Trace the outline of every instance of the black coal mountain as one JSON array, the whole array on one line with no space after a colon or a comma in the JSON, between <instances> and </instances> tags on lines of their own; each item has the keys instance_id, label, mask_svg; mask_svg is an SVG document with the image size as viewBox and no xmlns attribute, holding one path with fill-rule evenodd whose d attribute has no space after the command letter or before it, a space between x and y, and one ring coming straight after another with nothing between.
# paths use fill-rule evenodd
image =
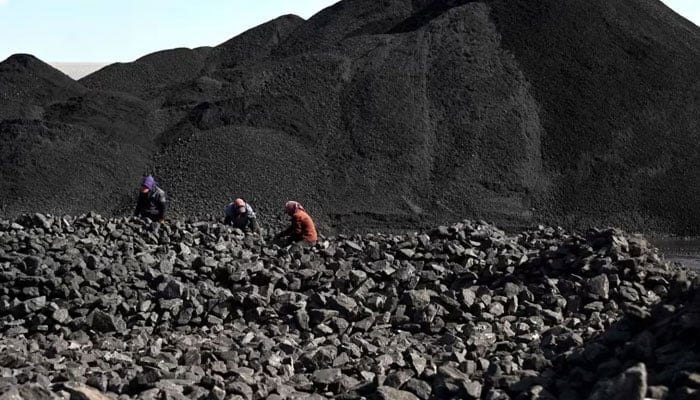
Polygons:
<instances>
[{"instance_id":1,"label":"black coal mountain","mask_svg":"<svg viewBox=\"0 0 700 400\"><path fill-rule=\"evenodd\" d=\"M164 50L125 64L113 64L76 82L29 55L15 55L0 64L0 204L5 215L33 212L76 213L93 209L105 213L128 213L141 175L151 171L170 196L172 215L218 214L233 197L245 197L267 217L277 214L287 199L298 199L326 227L352 228L405 227L470 217L491 220L508 227L543 222L565 225L619 225L629 228L684 233L699 232L700 141L700 29L655 0L493 0L344 0L305 20L290 14L256 27L216 47Z\"/></svg>"}]
</instances>

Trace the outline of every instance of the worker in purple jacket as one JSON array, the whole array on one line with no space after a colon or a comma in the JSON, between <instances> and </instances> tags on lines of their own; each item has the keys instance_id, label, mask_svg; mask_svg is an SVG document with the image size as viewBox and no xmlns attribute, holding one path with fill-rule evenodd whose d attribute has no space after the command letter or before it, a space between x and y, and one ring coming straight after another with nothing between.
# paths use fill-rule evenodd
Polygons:
<instances>
[{"instance_id":1,"label":"worker in purple jacket","mask_svg":"<svg viewBox=\"0 0 700 400\"><path fill-rule=\"evenodd\" d=\"M152 220L161 222L164 219L167 201L165 193L162 189L158 187L154 179L151 175L144 178L138 198L136 207L133 215L143 218L148 218Z\"/></svg>"}]
</instances>

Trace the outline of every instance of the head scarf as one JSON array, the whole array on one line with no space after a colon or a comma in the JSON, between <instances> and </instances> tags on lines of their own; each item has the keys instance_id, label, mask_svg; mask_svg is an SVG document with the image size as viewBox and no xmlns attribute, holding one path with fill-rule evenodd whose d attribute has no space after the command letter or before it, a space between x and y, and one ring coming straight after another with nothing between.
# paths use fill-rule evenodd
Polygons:
<instances>
[{"instance_id":1,"label":"head scarf","mask_svg":"<svg viewBox=\"0 0 700 400\"><path fill-rule=\"evenodd\" d=\"M287 214L292 215L298 210L304 210L303 206L299 203L295 201L288 201L285 205L285 211Z\"/></svg>"}]
</instances>

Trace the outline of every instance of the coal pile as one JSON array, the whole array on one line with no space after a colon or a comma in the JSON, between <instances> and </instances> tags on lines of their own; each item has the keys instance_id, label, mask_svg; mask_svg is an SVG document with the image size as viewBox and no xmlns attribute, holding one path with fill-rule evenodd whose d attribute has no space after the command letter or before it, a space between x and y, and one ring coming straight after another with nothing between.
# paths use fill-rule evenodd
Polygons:
<instances>
[{"instance_id":1,"label":"coal pile","mask_svg":"<svg viewBox=\"0 0 700 400\"><path fill-rule=\"evenodd\" d=\"M316 245L279 247L262 238L211 222L146 223L138 219L106 218L91 213L76 217L55 217L38 214L0 223L0 386L3 398L45 399L75 398L214 399L361 399L502 399L587 398L597 380L602 388L619 373L627 386L659 400L666 393L694 393L699 366L694 360L697 335L688 340L688 329L698 329L696 303L687 303L695 288L695 275L663 261L644 239L613 230L592 230L583 235L542 227L513 236L483 222L467 221L422 232L401 235L375 234L323 238ZM669 363L681 350L687 351L675 365Z\"/></svg>"},{"instance_id":2,"label":"coal pile","mask_svg":"<svg viewBox=\"0 0 700 400\"><path fill-rule=\"evenodd\" d=\"M112 65L75 82L28 55L17 55L0 64L0 135L4 176L0 176L0 206L6 219L33 212L78 214L92 210L108 215L123 215L143 174L152 172L170 196L173 217L219 215L223 206L239 195L250 200L265 217L272 217L289 198L309 206L320 226L340 232L426 227L464 218L483 218L508 228L546 223L576 228L584 226L618 226L636 231L697 233L700 221L697 174L688 173L700 165L700 150L697 139L700 61L700 29L655 0L592 1L584 0L493 0L478 2L459 0L343 0L306 20L290 15L279 17L213 47L164 50L128 63ZM94 189L91 196L78 196L87 186Z\"/></svg>"},{"instance_id":3,"label":"coal pile","mask_svg":"<svg viewBox=\"0 0 700 400\"><path fill-rule=\"evenodd\" d=\"M0 154L0 214L5 215L17 215L31 208L45 212L78 214L93 208L120 215L133 207L134 191L124 189L133 185L133 179L148 170L149 160L155 148L149 117L151 111L144 101L124 93L89 90L40 60L30 55L15 55L0 63Z\"/></svg>"},{"instance_id":4,"label":"coal pile","mask_svg":"<svg viewBox=\"0 0 700 400\"><path fill-rule=\"evenodd\" d=\"M587 388L594 387L592 399L627 398L633 393L655 399L694 399L700 394L700 379L698 357L698 334L700 330L700 298L696 288L675 301L666 302L648 312L629 305L627 317L616 323L604 333L578 349L564 353L554 362L556 373L552 385L561 391L560 398L574 398L572 394ZM633 294L630 301L636 298Z\"/></svg>"},{"instance_id":5,"label":"coal pile","mask_svg":"<svg viewBox=\"0 0 700 400\"><path fill-rule=\"evenodd\" d=\"M63 101L71 97L79 96L85 93L89 90L64 74L31 55L25 54L16 54L0 63L0 98L2 102L0 106L0 120L15 118L42 119L42 106L47 103Z\"/></svg>"}]
</instances>

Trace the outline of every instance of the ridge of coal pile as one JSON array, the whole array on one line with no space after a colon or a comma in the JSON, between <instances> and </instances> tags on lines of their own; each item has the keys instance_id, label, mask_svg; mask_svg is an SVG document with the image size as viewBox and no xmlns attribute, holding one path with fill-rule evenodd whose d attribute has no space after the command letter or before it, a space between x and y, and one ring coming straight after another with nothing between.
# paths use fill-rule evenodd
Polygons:
<instances>
[{"instance_id":1,"label":"ridge of coal pile","mask_svg":"<svg viewBox=\"0 0 700 400\"><path fill-rule=\"evenodd\" d=\"M242 195L264 215L274 215L289 198L307 205L318 222L341 231L428 226L465 217L483 218L505 227L530 225L539 220L567 226L615 226L675 233L696 233L700 224L698 176L686 172L700 165L700 145L695 138L699 121L700 29L656 0L568 0L492 0L480 2L457 0L343 0L306 20L290 15L278 18L213 47L168 50L144 56L133 63L111 65L74 83L55 77L29 87L29 94L14 100L11 116L3 115L1 136L29 135L28 149L7 154L16 167L12 187L0 190L5 217L15 217L23 212L77 213L92 210L107 214L120 212L144 171L154 173L171 200L171 216L219 215L223 205ZM67 150L70 140L47 141L47 136L79 137L79 143L100 143L110 128L91 133L106 121L115 126L114 152L83 145L75 154ZM19 87L38 66L19 78L0 64L0 84ZM105 196L89 203L66 193L84 191L86 179ZM61 112L42 113L51 104L43 93L59 102ZM71 111L75 106L93 112L76 119ZM84 163L43 160L73 160L86 153ZM16 120L42 128L16 127ZM37 192L36 185L56 191ZM47 199L37 208L35 199Z\"/></svg>"},{"instance_id":2,"label":"ridge of coal pile","mask_svg":"<svg viewBox=\"0 0 700 400\"><path fill-rule=\"evenodd\" d=\"M91 213L74 218L37 214L0 222L0 396L4 399L226 399L594 399L695 398L698 394L697 331L700 326L699 298L689 301L697 290L697 276L677 266L666 264L644 239L615 230L592 230L583 235L543 226L510 237L487 223L466 221L423 232L399 235L372 234L323 238L316 245L279 247L265 243L264 239L212 222L145 223L133 218L107 218Z\"/></svg>"},{"instance_id":3,"label":"ridge of coal pile","mask_svg":"<svg viewBox=\"0 0 700 400\"><path fill-rule=\"evenodd\" d=\"M80 79L80 83L92 89L126 92L147 99L158 96L163 88L169 88L174 85L180 90L179 83L189 83L193 80L202 82L206 85L206 79L198 79L220 68L233 68L242 64L253 64L269 56L271 50L292 30L305 20L297 16L289 15L280 17L249 30L215 47L201 47L194 49L180 48L153 53L140 58L130 63L117 63L109 65L98 71ZM179 102L183 104L183 93L179 92Z\"/></svg>"},{"instance_id":4,"label":"ridge of coal pile","mask_svg":"<svg viewBox=\"0 0 700 400\"><path fill-rule=\"evenodd\" d=\"M26 54L14 54L0 64L0 121L22 118L32 120L43 119L43 105L48 103L61 101L84 94L89 90L69 77L33 56Z\"/></svg>"}]
</instances>

